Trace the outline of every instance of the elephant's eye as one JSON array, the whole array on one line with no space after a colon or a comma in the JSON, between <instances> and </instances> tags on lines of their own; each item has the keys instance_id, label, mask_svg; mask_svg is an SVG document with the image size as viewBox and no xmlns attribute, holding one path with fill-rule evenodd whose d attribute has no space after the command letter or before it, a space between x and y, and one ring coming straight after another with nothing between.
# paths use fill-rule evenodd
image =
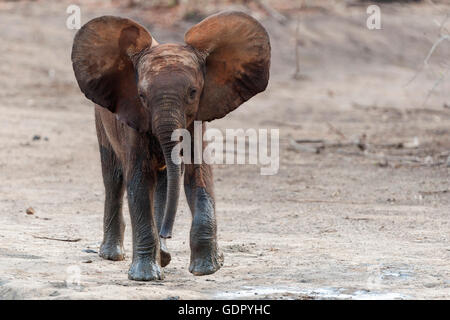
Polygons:
<instances>
[{"instance_id":1,"label":"elephant's eye","mask_svg":"<svg viewBox=\"0 0 450 320\"><path fill-rule=\"evenodd\" d=\"M194 88L191 88L189 92L189 99L194 100L196 96L197 92L198 91Z\"/></svg>"},{"instance_id":2,"label":"elephant's eye","mask_svg":"<svg viewBox=\"0 0 450 320\"><path fill-rule=\"evenodd\" d=\"M141 100L141 101L145 103L146 99L144 94L140 93L139 92L139 97Z\"/></svg>"}]
</instances>

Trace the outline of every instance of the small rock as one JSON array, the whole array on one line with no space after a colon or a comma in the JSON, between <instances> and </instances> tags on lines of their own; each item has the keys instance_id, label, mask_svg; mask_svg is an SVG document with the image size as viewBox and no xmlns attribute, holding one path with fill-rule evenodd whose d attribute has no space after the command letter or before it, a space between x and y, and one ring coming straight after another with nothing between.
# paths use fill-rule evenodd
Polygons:
<instances>
[{"instance_id":1,"label":"small rock","mask_svg":"<svg viewBox=\"0 0 450 320\"><path fill-rule=\"evenodd\" d=\"M450 167L450 154L447 159L446 165L448 166L446 167Z\"/></svg>"},{"instance_id":2,"label":"small rock","mask_svg":"<svg viewBox=\"0 0 450 320\"><path fill-rule=\"evenodd\" d=\"M92 260L88 259L88 260L81 261L84 263L92 263Z\"/></svg>"},{"instance_id":3,"label":"small rock","mask_svg":"<svg viewBox=\"0 0 450 320\"><path fill-rule=\"evenodd\" d=\"M39 135L34 135L32 139L33 141L37 141L41 139L41 136Z\"/></svg>"},{"instance_id":4,"label":"small rock","mask_svg":"<svg viewBox=\"0 0 450 320\"><path fill-rule=\"evenodd\" d=\"M389 166L389 164L386 158L383 158L379 160L376 164L378 166L384 168Z\"/></svg>"},{"instance_id":5,"label":"small rock","mask_svg":"<svg viewBox=\"0 0 450 320\"><path fill-rule=\"evenodd\" d=\"M166 298L164 299L166 300L178 300L181 298L178 296L170 296Z\"/></svg>"},{"instance_id":6,"label":"small rock","mask_svg":"<svg viewBox=\"0 0 450 320\"><path fill-rule=\"evenodd\" d=\"M30 207L26 209L26 214L30 215L34 215L35 214L35 210L31 207Z\"/></svg>"},{"instance_id":7,"label":"small rock","mask_svg":"<svg viewBox=\"0 0 450 320\"><path fill-rule=\"evenodd\" d=\"M431 156L427 156L424 160L424 163L427 165L432 165L433 163L434 162L432 157Z\"/></svg>"},{"instance_id":8,"label":"small rock","mask_svg":"<svg viewBox=\"0 0 450 320\"><path fill-rule=\"evenodd\" d=\"M417 148L418 148L420 144L419 139L418 137L414 137L412 141L408 142L403 144L404 148L410 149Z\"/></svg>"},{"instance_id":9,"label":"small rock","mask_svg":"<svg viewBox=\"0 0 450 320\"><path fill-rule=\"evenodd\" d=\"M53 80L55 77L55 71L53 68L48 70L48 75L51 80Z\"/></svg>"},{"instance_id":10,"label":"small rock","mask_svg":"<svg viewBox=\"0 0 450 320\"><path fill-rule=\"evenodd\" d=\"M82 251L86 253L99 253L97 251L90 249L83 249Z\"/></svg>"},{"instance_id":11,"label":"small rock","mask_svg":"<svg viewBox=\"0 0 450 320\"><path fill-rule=\"evenodd\" d=\"M52 292L49 296L57 296L61 294L57 291Z\"/></svg>"}]
</instances>

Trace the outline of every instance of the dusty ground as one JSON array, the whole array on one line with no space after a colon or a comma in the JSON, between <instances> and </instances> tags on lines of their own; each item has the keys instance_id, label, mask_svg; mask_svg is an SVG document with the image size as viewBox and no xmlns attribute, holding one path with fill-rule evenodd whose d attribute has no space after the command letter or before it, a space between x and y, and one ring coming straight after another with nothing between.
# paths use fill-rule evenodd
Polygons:
<instances>
[{"instance_id":1,"label":"dusty ground","mask_svg":"<svg viewBox=\"0 0 450 320\"><path fill-rule=\"evenodd\" d=\"M142 283L126 280L130 257L122 262L104 261L96 252L102 237L103 190L92 106L81 94L75 82L70 62L71 43L75 32L65 28L67 3L44 3L0 2L0 299L62 299L111 298L115 299L216 298L405 298L450 298L450 198L449 167L446 163L450 148L450 79L437 82L449 65L450 44L444 42L430 61L430 65L417 74L440 29L434 21L442 21L450 9L449 5L382 6L383 30L370 31L365 28L365 7L310 8L302 12L300 28L301 80L293 81L295 20L283 26L269 17L259 16L271 35L273 49L272 76L269 88L226 118L209 125L219 128L280 128L280 170L276 176L260 176L258 166L220 165L215 170L220 245L225 255L225 266L213 276L194 277L187 270L189 259L188 235L190 218L185 199L181 200L173 239L168 243L173 255L172 263L165 269L166 278L163 282ZM193 22L179 22L172 25L152 24L150 13L97 4L89 0L82 8L82 22L101 14L119 14L135 18L146 24L160 42L180 41L185 30ZM293 143L293 139L319 139L325 141L326 148ZM131 253L130 224L127 209L126 250ZM81 239L74 243L43 238ZM29 206L35 208L34 216L24 213ZM69 284L80 272L80 284ZM318 147L318 153L308 151Z\"/></svg>"}]
</instances>

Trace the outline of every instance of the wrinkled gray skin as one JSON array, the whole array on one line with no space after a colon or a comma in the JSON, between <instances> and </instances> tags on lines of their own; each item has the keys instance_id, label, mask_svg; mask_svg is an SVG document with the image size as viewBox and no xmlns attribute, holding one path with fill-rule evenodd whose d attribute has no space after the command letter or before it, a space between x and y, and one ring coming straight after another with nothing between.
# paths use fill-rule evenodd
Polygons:
<instances>
[{"instance_id":1,"label":"wrinkled gray skin","mask_svg":"<svg viewBox=\"0 0 450 320\"><path fill-rule=\"evenodd\" d=\"M152 124L152 132L142 134L116 120L112 113L100 107L96 107L96 122L101 154L102 169L106 193L104 221L104 238L99 255L106 259L115 260L124 260L123 240L125 226L122 214L122 201L125 188L127 192L133 232L133 261L129 271L129 278L135 280L148 280L163 279L163 274L160 265L164 267L170 262L171 257L166 246L165 239L158 236L163 230L163 218L166 210L176 210L179 194L179 186L182 173L182 167L173 163L170 156L174 143L170 140L173 130L180 128L188 128L193 133L193 116L197 110L203 83L203 61L191 47L178 45L160 45L142 56L137 64L138 88L142 104L147 108ZM190 236L191 258L189 270L195 275L204 275L216 272L223 265L223 255L219 253L217 245L215 209L211 168L205 164L197 165L187 164L185 170L184 187L193 219ZM175 208L166 209L166 204ZM167 231L170 237L171 228Z\"/></svg>"},{"instance_id":2,"label":"wrinkled gray skin","mask_svg":"<svg viewBox=\"0 0 450 320\"><path fill-rule=\"evenodd\" d=\"M127 191L133 238L133 256L128 275L132 280L154 280L163 278L162 267L167 265L171 258L164 240L170 238L178 203L183 166L172 161L171 153L177 142L171 141L172 133L178 129L188 129L193 137L193 120L208 121L222 118L258 93L264 91L268 84L270 64L270 43L268 34L262 25L252 17L241 12L229 11L215 14L205 19L188 30L185 35L185 45L173 44L158 44L144 27L129 19L110 16L104 16L93 19L82 27L76 34L72 51L73 68L79 87L86 97L95 103L96 127L100 148L105 191L104 239L99 254L106 259L124 260L123 239L125 226L122 214L123 194ZM217 247L217 232L212 171L209 165L203 163L198 165L188 164L184 165L184 188L193 219L190 234L191 259L189 269L194 275L204 275L214 273L222 266L223 258Z\"/></svg>"}]
</instances>

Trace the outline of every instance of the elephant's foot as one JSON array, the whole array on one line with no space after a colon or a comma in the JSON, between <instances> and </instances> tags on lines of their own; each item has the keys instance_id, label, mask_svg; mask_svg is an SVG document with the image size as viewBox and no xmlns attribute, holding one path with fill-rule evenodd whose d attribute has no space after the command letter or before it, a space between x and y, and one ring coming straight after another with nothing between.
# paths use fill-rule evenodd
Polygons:
<instances>
[{"instance_id":1,"label":"elephant's foot","mask_svg":"<svg viewBox=\"0 0 450 320\"><path fill-rule=\"evenodd\" d=\"M152 258L148 257L136 257L133 261L128 272L128 279L138 281L143 281L162 280L164 277L163 273L160 267Z\"/></svg>"},{"instance_id":2,"label":"elephant's foot","mask_svg":"<svg viewBox=\"0 0 450 320\"><path fill-rule=\"evenodd\" d=\"M171 259L171 255L168 250L166 244L166 239L162 238L160 240L160 250L161 266L164 267L165 267L170 263Z\"/></svg>"},{"instance_id":3,"label":"elephant's foot","mask_svg":"<svg viewBox=\"0 0 450 320\"><path fill-rule=\"evenodd\" d=\"M212 274L219 270L223 266L224 260L224 256L218 249L216 244L214 240L214 243L207 245L198 245L191 249L191 260L189 270L193 275L198 276L207 275Z\"/></svg>"},{"instance_id":4,"label":"elephant's foot","mask_svg":"<svg viewBox=\"0 0 450 320\"><path fill-rule=\"evenodd\" d=\"M125 259L125 255L123 247L121 244L113 243L115 244L109 243L107 243L103 242L101 246L99 252L99 256L105 259L115 261L120 261Z\"/></svg>"}]
</instances>

